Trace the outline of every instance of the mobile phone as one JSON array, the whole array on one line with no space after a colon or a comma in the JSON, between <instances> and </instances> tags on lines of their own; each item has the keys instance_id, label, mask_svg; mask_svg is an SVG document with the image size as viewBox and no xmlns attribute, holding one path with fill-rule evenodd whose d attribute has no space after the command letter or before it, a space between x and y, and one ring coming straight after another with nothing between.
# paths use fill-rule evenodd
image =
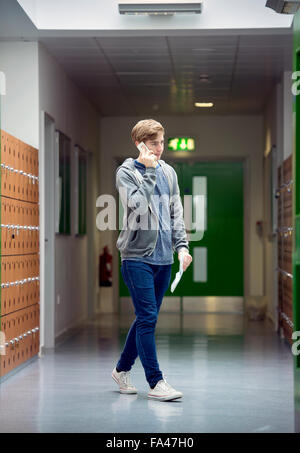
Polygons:
<instances>
[{"instance_id":1,"label":"mobile phone","mask_svg":"<svg viewBox=\"0 0 300 453\"><path fill-rule=\"evenodd\" d=\"M147 151L151 152L147 146L146 146L144 142L140 142L137 146L137 147L141 153L143 151Z\"/></svg>"}]
</instances>

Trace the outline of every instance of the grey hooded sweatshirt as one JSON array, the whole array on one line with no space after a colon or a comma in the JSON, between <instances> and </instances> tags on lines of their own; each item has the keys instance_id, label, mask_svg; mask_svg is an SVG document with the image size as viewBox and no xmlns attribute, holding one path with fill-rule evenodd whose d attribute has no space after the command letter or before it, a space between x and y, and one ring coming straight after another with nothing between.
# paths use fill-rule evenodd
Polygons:
<instances>
[{"instance_id":1,"label":"grey hooded sweatshirt","mask_svg":"<svg viewBox=\"0 0 300 453\"><path fill-rule=\"evenodd\" d=\"M123 225L116 244L121 254L122 259L146 256L150 256L153 252L155 248L158 235L159 221L155 212L155 208L153 198L156 181L156 172L154 167L147 167L143 177L135 166L133 158L128 158L116 169L116 186L120 196L124 210ZM172 231L172 243L173 251L178 252L181 247L189 248L183 217L183 211L176 172L171 166L162 160L158 160L166 177L170 188L170 227Z\"/></svg>"}]
</instances>

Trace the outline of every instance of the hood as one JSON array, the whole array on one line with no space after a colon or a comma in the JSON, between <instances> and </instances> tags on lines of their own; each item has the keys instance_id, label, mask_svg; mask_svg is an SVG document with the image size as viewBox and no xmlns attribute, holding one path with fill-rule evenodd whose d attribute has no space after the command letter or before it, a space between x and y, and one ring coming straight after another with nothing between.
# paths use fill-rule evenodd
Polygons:
<instances>
[{"instance_id":1,"label":"hood","mask_svg":"<svg viewBox=\"0 0 300 453\"><path fill-rule=\"evenodd\" d=\"M124 162L119 166L117 167L116 172L121 168L126 168L132 170L134 170L135 167L134 164L135 159L130 157L131 158L126 158ZM159 159L158 162L163 165L165 164L165 161L161 159Z\"/></svg>"},{"instance_id":2,"label":"hood","mask_svg":"<svg viewBox=\"0 0 300 453\"><path fill-rule=\"evenodd\" d=\"M136 159L130 158L126 158L124 162L120 165L117 167L116 172L122 167L124 168L133 169L134 165L134 160Z\"/></svg>"}]
</instances>

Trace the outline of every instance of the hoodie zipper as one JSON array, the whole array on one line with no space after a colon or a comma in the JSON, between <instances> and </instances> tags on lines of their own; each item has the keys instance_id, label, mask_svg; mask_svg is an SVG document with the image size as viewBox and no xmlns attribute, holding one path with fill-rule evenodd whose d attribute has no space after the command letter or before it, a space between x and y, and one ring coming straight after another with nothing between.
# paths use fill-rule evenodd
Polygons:
<instances>
[{"instance_id":1,"label":"hoodie zipper","mask_svg":"<svg viewBox=\"0 0 300 453\"><path fill-rule=\"evenodd\" d=\"M156 218L157 222L157 226L159 227L159 220L157 216L151 207L149 203L150 212L151 210L153 214ZM158 238L158 228L155 230L157 231L155 243L154 247L149 255L151 255L155 249Z\"/></svg>"},{"instance_id":2,"label":"hoodie zipper","mask_svg":"<svg viewBox=\"0 0 300 453\"><path fill-rule=\"evenodd\" d=\"M159 220L156 214L152 208L150 203L152 202L150 200L149 206L150 210L153 214L157 221L157 227L159 227ZM156 236L155 244L153 249L152 250L148 255L148 256L152 254L155 249L158 237L158 228L155 230L157 231ZM135 171L133 172L136 179L139 185L141 183L138 179L138 177L136 175ZM138 171L137 168L136 170Z\"/></svg>"},{"instance_id":3,"label":"hoodie zipper","mask_svg":"<svg viewBox=\"0 0 300 453\"><path fill-rule=\"evenodd\" d=\"M173 187L169 176L165 170L164 166L165 165L161 163L162 170L168 182L170 191L170 200L171 200L173 193Z\"/></svg>"}]
</instances>

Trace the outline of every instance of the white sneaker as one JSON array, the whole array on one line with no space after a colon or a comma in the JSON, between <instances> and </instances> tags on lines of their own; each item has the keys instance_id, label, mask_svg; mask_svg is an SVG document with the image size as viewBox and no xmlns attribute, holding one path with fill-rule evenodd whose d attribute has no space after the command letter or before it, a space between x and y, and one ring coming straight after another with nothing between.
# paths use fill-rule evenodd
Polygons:
<instances>
[{"instance_id":1,"label":"white sneaker","mask_svg":"<svg viewBox=\"0 0 300 453\"><path fill-rule=\"evenodd\" d=\"M150 389L149 393L148 394L148 398L152 398L161 401L168 401L177 399L182 397L183 396L182 392L177 391L168 384L165 379L163 379L158 382L154 388L155 389Z\"/></svg>"},{"instance_id":2,"label":"white sneaker","mask_svg":"<svg viewBox=\"0 0 300 453\"><path fill-rule=\"evenodd\" d=\"M130 372L128 371L129 372L122 371L118 373L115 367L112 373L112 377L119 386L120 393L127 394L135 394L137 393L137 389L132 385L130 378Z\"/></svg>"}]
</instances>

